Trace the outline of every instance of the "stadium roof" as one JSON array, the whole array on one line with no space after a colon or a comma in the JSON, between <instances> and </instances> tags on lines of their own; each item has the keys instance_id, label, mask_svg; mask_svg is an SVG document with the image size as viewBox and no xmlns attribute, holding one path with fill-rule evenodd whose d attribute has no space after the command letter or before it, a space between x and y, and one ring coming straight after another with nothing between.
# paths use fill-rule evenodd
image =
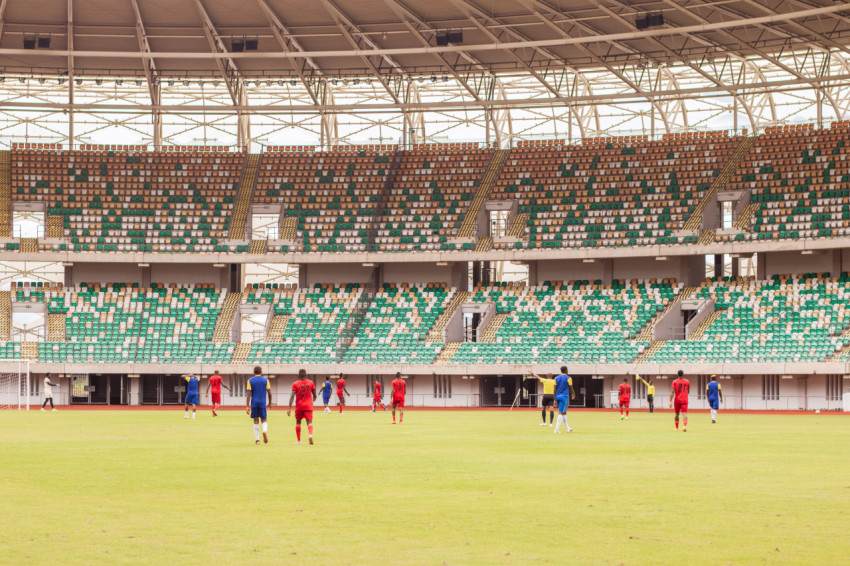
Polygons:
<instances>
[{"instance_id":1,"label":"stadium roof","mask_svg":"<svg viewBox=\"0 0 850 566\"><path fill-rule=\"evenodd\" d=\"M614 104L633 130L636 116L649 112L663 131L718 127L709 123L712 112L697 118L687 116L707 98L723 99L716 106L731 107L755 128L800 114L798 109L783 112L773 94L783 92L798 103L804 98L814 118L845 119L850 81L850 4L829 0L475 0L65 0L1 0L0 5L0 70L8 82L48 81L69 91L116 77L140 87L149 100L99 101L102 109L114 111L198 111L212 103L237 114L279 111L285 98L289 112L326 115L392 112L405 114L403 130L424 131L422 113L482 111L497 137L517 137L506 110L568 107L566 120L584 137L612 130L599 116L613 113L599 107ZM71 101L41 100L36 106L84 111L93 109L70 94ZM207 88L196 101L169 101L167 89L176 85L185 94L199 86ZM7 102L2 108L33 108L33 101ZM328 139L341 137L329 133L337 124L324 124ZM642 104L625 112L621 105Z\"/></svg>"}]
</instances>

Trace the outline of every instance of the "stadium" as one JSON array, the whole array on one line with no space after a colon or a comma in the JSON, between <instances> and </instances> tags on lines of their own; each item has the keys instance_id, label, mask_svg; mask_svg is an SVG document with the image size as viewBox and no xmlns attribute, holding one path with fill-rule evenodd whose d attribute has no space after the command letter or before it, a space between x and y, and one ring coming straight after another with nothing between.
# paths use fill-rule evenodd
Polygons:
<instances>
[{"instance_id":1,"label":"stadium","mask_svg":"<svg viewBox=\"0 0 850 566\"><path fill-rule=\"evenodd\" d=\"M570 408L611 409L623 378L631 386L633 410L648 407L646 383L634 375L652 379L663 409L679 370L691 381L691 409L707 409L706 384L716 375L729 411L840 412L850 406L850 132L850 6L836 1L534 0L314 0L309 2L213 0L2 0L0 9L0 406L39 409L50 378L60 418L66 408L176 408L185 402L185 374L224 376L224 406L245 407L246 381L257 364L269 378L276 405L284 405L299 368L318 384L327 376L345 375L352 408L369 406L375 381L386 389L398 371L407 378L407 406L466 422L462 408L500 408L538 414L542 389L528 374L555 375L566 365L576 390ZM461 563L534 561L534 551L485 558L486 536ZM431 555L403 554L402 563L459 562L437 551ZM636 562L670 562L670 555L650 553ZM826 543L819 558L828 563L840 546ZM357 547L349 562L366 562L370 550ZM831 449L810 445L812 464ZM761 548L742 562L769 557ZM171 438L171 428L144 433ZM655 474L650 463L635 473Z\"/></svg>"}]
</instances>

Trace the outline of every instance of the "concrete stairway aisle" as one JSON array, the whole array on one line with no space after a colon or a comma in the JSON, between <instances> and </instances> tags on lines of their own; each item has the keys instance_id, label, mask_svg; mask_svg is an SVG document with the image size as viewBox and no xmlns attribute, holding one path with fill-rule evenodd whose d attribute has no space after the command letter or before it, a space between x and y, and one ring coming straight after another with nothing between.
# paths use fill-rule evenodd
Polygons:
<instances>
[{"instance_id":1,"label":"concrete stairway aisle","mask_svg":"<svg viewBox=\"0 0 850 566\"><path fill-rule=\"evenodd\" d=\"M434 365L441 366L447 365L450 360L459 349L462 343L447 343L443 349L434 361Z\"/></svg>"},{"instance_id":2,"label":"concrete stairway aisle","mask_svg":"<svg viewBox=\"0 0 850 566\"><path fill-rule=\"evenodd\" d=\"M750 232L752 229L752 219L758 206L757 204L753 203L747 205L742 212L734 222L734 227L738 229Z\"/></svg>"},{"instance_id":3,"label":"concrete stairway aisle","mask_svg":"<svg viewBox=\"0 0 850 566\"><path fill-rule=\"evenodd\" d=\"M640 364L648 362L654 354L662 348L666 342L664 341L652 341L649 347L636 358L635 363Z\"/></svg>"},{"instance_id":4,"label":"concrete stairway aisle","mask_svg":"<svg viewBox=\"0 0 850 566\"><path fill-rule=\"evenodd\" d=\"M11 291L0 291L0 341L9 341L11 337Z\"/></svg>"},{"instance_id":5,"label":"concrete stairway aisle","mask_svg":"<svg viewBox=\"0 0 850 566\"><path fill-rule=\"evenodd\" d=\"M744 137L727 163L721 172L708 189L690 217L685 223L683 227L684 230L699 230L702 224L702 215L705 208L712 200L715 194L724 188L743 160L755 143L756 137Z\"/></svg>"},{"instance_id":6,"label":"concrete stairway aisle","mask_svg":"<svg viewBox=\"0 0 850 566\"><path fill-rule=\"evenodd\" d=\"M507 233L508 236L519 238L524 238L525 234L525 230L530 216L528 213L519 213L514 215L513 219Z\"/></svg>"},{"instance_id":7,"label":"concrete stairway aisle","mask_svg":"<svg viewBox=\"0 0 850 566\"><path fill-rule=\"evenodd\" d=\"M230 330L236 310L240 304L242 299L242 292L230 292L227 296L214 328L212 341L215 343L223 343L230 342Z\"/></svg>"},{"instance_id":8,"label":"concrete stairway aisle","mask_svg":"<svg viewBox=\"0 0 850 566\"><path fill-rule=\"evenodd\" d=\"M656 324L662 319L672 310L674 306L681 302L683 299L687 298L699 288L696 287L687 287L681 292L650 320L648 324L637 334L635 339L641 341L653 341L653 332Z\"/></svg>"},{"instance_id":9,"label":"concrete stairway aisle","mask_svg":"<svg viewBox=\"0 0 850 566\"><path fill-rule=\"evenodd\" d=\"M449 304L443 312L438 318L426 338L426 342L444 342L444 330L456 310L468 297L470 293L466 291L459 291L454 295Z\"/></svg>"},{"instance_id":10,"label":"concrete stairway aisle","mask_svg":"<svg viewBox=\"0 0 850 566\"><path fill-rule=\"evenodd\" d=\"M252 347L252 343L238 343L236 345L230 361L231 364L239 364L246 363L250 354Z\"/></svg>"},{"instance_id":11,"label":"concrete stairway aisle","mask_svg":"<svg viewBox=\"0 0 850 566\"><path fill-rule=\"evenodd\" d=\"M714 311L702 321L687 339L690 340L701 340L705 332L715 320L717 320L721 315L726 313L725 308L724 310Z\"/></svg>"},{"instance_id":12,"label":"concrete stairway aisle","mask_svg":"<svg viewBox=\"0 0 850 566\"><path fill-rule=\"evenodd\" d=\"M11 196L11 155L10 151L0 151L0 237L12 237L12 219Z\"/></svg>"},{"instance_id":13,"label":"concrete stairway aisle","mask_svg":"<svg viewBox=\"0 0 850 566\"><path fill-rule=\"evenodd\" d=\"M493 316L483 334L479 338L478 342L493 342L497 333L509 316L507 313L501 313Z\"/></svg>"},{"instance_id":14,"label":"concrete stairway aisle","mask_svg":"<svg viewBox=\"0 0 850 566\"><path fill-rule=\"evenodd\" d=\"M230 226L229 239L242 240L247 238L246 229L246 222L248 213L251 205L256 184L258 171L261 159L261 154L247 154L244 165L235 204L233 217Z\"/></svg>"},{"instance_id":15,"label":"concrete stairway aisle","mask_svg":"<svg viewBox=\"0 0 850 566\"><path fill-rule=\"evenodd\" d=\"M283 341L283 337L291 317L288 315L275 315L270 324L269 330L267 335L266 342L273 343L279 343Z\"/></svg>"},{"instance_id":16,"label":"concrete stairway aisle","mask_svg":"<svg viewBox=\"0 0 850 566\"><path fill-rule=\"evenodd\" d=\"M47 319L47 340L50 342L66 342L66 314L48 314Z\"/></svg>"},{"instance_id":17,"label":"concrete stairway aisle","mask_svg":"<svg viewBox=\"0 0 850 566\"><path fill-rule=\"evenodd\" d=\"M500 173L509 154L509 150L505 149L500 149L495 151L493 156L484 173L475 195L467 210L457 233L458 237L466 238L473 237L478 213L488 197Z\"/></svg>"}]
</instances>

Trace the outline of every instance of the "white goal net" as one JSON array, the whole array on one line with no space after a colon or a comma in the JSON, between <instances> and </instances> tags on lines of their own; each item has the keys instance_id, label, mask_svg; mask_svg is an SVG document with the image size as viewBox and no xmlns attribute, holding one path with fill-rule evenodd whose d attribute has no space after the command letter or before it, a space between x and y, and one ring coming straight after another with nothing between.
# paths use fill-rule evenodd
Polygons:
<instances>
[{"instance_id":1,"label":"white goal net","mask_svg":"<svg viewBox=\"0 0 850 566\"><path fill-rule=\"evenodd\" d=\"M29 360L15 359L0 359L0 410L28 410L30 405L31 385L30 381Z\"/></svg>"}]
</instances>

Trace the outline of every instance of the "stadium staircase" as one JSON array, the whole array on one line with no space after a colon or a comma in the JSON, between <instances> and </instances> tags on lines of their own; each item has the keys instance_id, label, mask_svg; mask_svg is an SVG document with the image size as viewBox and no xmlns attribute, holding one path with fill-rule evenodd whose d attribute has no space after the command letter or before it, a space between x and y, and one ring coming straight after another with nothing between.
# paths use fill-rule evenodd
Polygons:
<instances>
[{"instance_id":1,"label":"stadium staircase","mask_svg":"<svg viewBox=\"0 0 850 566\"><path fill-rule=\"evenodd\" d=\"M725 309L712 312L709 316L707 316L687 338L689 340L701 340L705 332L711 325L714 321L718 319L721 315L726 314L727 310Z\"/></svg>"},{"instance_id":2,"label":"stadium staircase","mask_svg":"<svg viewBox=\"0 0 850 566\"><path fill-rule=\"evenodd\" d=\"M0 341L9 341L11 337L11 291L0 291Z\"/></svg>"},{"instance_id":3,"label":"stadium staircase","mask_svg":"<svg viewBox=\"0 0 850 566\"><path fill-rule=\"evenodd\" d=\"M250 245L249 254L258 255L264 255L267 253L268 245L266 238L259 240L252 240Z\"/></svg>"},{"instance_id":4,"label":"stadium staircase","mask_svg":"<svg viewBox=\"0 0 850 566\"><path fill-rule=\"evenodd\" d=\"M458 291L453 297L449 304L434 324L427 337L425 342L444 342L444 331L455 312L468 298L472 294L466 291Z\"/></svg>"},{"instance_id":5,"label":"stadium staircase","mask_svg":"<svg viewBox=\"0 0 850 566\"><path fill-rule=\"evenodd\" d=\"M506 235L517 238L525 238L525 228L527 225L530 218L530 213L516 213L514 216L511 224Z\"/></svg>"},{"instance_id":6,"label":"stadium staircase","mask_svg":"<svg viewBox=\"0 0 850 566\"><path fill-rule=\"evenodd\" d=\"M357 335L375 299L378 287L378 271L376 268L372 273L368 282L367 282L343 328L333 350L336 361L342 362L351 346L354 339Z\"/></svg>"},{"instance_id":7,"label":"stadium staircase","mask_svg":"<svg viewBox=\"0 0 850 566\"><path fill-rule=\"evenodd\" d=\"M687 287L672 300L637 334L635 339L641 341L653 341L653 334L655 326L661 320L678 304L684 299L689 297L692 294L697 291L698 287Z\"/></svg>"},{"instance_id":8,"label":"stadium staircase","mask_svg":"<svg viewBox=\"0 0 850 566\"><path fill-rule=\"evenodd\" d=\"M839 339L843 341L847 340L847 344L843 346L840 350L837 350L831 358L826 361L835 362L840 362L845 355L850 351L850 328L846 328L838 337Z\"/></svg>"},{"instance_id":9,"label":"stadium staircase","mask_svg":"<svg viewBox=\"0 0 850 566\"><path fill-rule=\"evenodd\" d=\"M11 155L10 151L0 151L0 237L12 237L12 220L11 197Z\"/></svg>"},{"instance_id":10,"label":"stadium staircase","mask_svg":"<svg viewBox=\"0 0 850 566\"><path fill-rule=\"evenodd\" d=\"M434 365L441 366L447 365L451 360L453 356L457 353L460 348L462 343L447 343L443 349L434 361Z\"/></svg>"},{"instance_id":11,"label":"stadium staircase","mask_svg":"<svg viewBox=\"0 0 850 566\"><path fill-rule=\"evenodd\" d=\"M230 361L231 364L242 364L246 363L252 351L253 343L238 343L236 345Z\"/></svg>"},{"instance_id":12,"label":"stadium staircase","mask_svg":"<svg viewBox=\"0 0 850 566\"><path fill-rule=\"evenodd\" d=\"M288 315L275 315L270 324L269 330L267 335L266 342L271 343L281 343L291 317Z\"/></svg>"},{"instance_id":13,"label":"stadium staircase","mask_svg":"<svg viewBox=\"0 0 850 566\"><path fill-rule=\"evenodd\" d=\"M491 236L484 236L486 237L479 238L474 249L475 252L485 252L490 251L493 247L493 240Z\"/></svg>"},{"instance_id":14,"label":"stadium staircase","mask_svg":"<svg viewBox=\"0 0 850 566\"><path fill-rule=\"evenodd\" d=\"M64 237L63 217L56 215L51 215L47 217L45 235L48 238L52 238L59 239Z\"/></svg>"},{"instance_id":15,"label":"stadium staircase","mask_svg":"<svg viewBox=\"0 0 850 566\"><path fill-rule=\"evenodd\" d=\"M48 342L66 342L66 314L48 314L47 321L47 338Z\"/></svg>"},{"instance_id":16,"label":"stadium staircase","mask_svg":"<svg viewBox=\"0 0 850 566\"><path fill-rule=\"evenodd\" d=\"M229 292L226 298L214 328L212 341L215 343L223 343L230 342L230 331L235 313L242 300L242 292Z\"/></svg>"},{"instance_id":17,"label":"stadium staircase","mask_svg":"<svg viewBox=\"0 0 850 566\"><path fill-rule=\"evenodd\" d=\"M758 207L758 204L752 203L747 205L742 212L734 222L734 227L740 230L751 232L753 228L752 225L752 221L754 214Z\"/></svg>"},{"instance_id":18,"label":"stadium staircase","mask_svg":"<svg viewBox=\"0 0 850 566\"><path fill-rule=\"evenodd\" d=\"M665 341L652 341L649 347L647 348L636 358L635 363L639 364L648 362L656 352L657 352L665 345Z\"/></svg>"},{"instance_id":19,"label":"stadium staircase","mask_svg":"<svg viewBox=\"0 0 850 566\"><path fill-rule=\"evenodd\" d=\"M479 338L478 342L493 342L497 333L510 315L505 313L501 313L493 316L485 330Z\"/></svg>"},{"instance_id":20,"label":"stadium staircase","mask_svg":"<svg viewBox=\"0 0 850 566\"><path fill-rule=\"evenodd\" d=\"M391 195L394 187L402 159L401 152L396 151L393 156L388 175L386 175L379 200L375 206L367 239L367 250L373 250L377 249L376 238L379 232L381 220L384 216Z\"/></svg>"},{"instance_id":21,"label":"stadium staircase","mask_svg":"<svg viewBox=\"0 0 850 566\"><path fill-rule=\"evenodd\" d=\"M25 359L36 360L36 362L39 358L39 342L22 342L20 350L21 354L21 358Z\"/></svg>"},{"instance_id":22,"label":"stadium staircase","mask_svg":"<svg viewBox=\"0 0 850 566\"><path fill-rule=\"evenodd\" d=\"M483 175L482 180L471 203L465 214L457 233L457 237L462 238L470 238L474 237L478 213L481 208L487 199L499 176L509 154L509 150L505 149L500 149L495 151L493 156L488 166Z\"/></svg>"},{"instance_id":23,"label":"stadium staircase","mask_svg":"<svg viewBox=\"0 0 850 566\"><path fill-rule=\"evenodd\" d=\"M294 241L297 237L298 217L294 216L285 216L281 213L280 225L279 227L280 239Z\"/></svg>"},{"instance_id":24,"label":"stadium staircase","mask_svg":"<svg viewBox=\"0 0 850 566\"><path fill-rule=\"evenodd\" d=\"M713 199L717 192L723 189L727 184L755 143L756 137L744 137L738 146L730 159L708 189L683 227L684 230L700 230L702 223L702 215L705 208Z\"/></svg>"},{"instance_id":25,"label":"stadium staircase","mask_svg":"<svg viewBox=\"0 0 850 566\"><path fill-rule=\"evenodd\" d=\"M38 243L37 238L21 238L20 252L25 253L38 253Z\"/></svg>"},{"instance_id":26,"label":"stadium staircase","mask_svg":"<svg viewBox=\"0 0 850 566\"><path fill-rule=\"evenodd\" d=\"M708 229L703 231L698 240L698 245L708 245L714 243L716 236L716 231L713 229Z\"/></svg>"},{"instance_id":27,"label":"stadium staircase","mask_svg":"<svg viewBox=\"0 0 850 566\"><path fill-rule=\"evenodd\" d=\"M248 154L247 153L234 209L234 213L230 227L229 238L233 240L243 240L247 238L246 229L246 225L247 217L253 198L261 158L261 154Z\"/></svg>"}]
</instances>

